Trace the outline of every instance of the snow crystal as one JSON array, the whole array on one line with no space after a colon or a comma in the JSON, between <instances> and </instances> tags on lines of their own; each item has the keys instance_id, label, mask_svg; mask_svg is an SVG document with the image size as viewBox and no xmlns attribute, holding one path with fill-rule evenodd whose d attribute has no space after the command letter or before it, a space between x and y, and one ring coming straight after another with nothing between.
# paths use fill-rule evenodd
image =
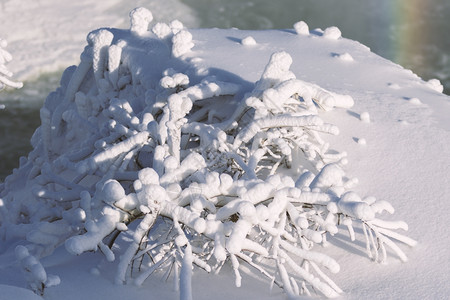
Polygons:
<instances>
[{"instance_id":1,"label":"snow crystal","mask_svg":"<svg viewBox=\"0 0 450 300\"><path fill-rule=\"evenodd\" d=\"M340 38L341 38L341 32L338 27L332 26L327 28L326 28L323 33L323 37L329 39L336 40Z\"/></svg>"}]
</instances>

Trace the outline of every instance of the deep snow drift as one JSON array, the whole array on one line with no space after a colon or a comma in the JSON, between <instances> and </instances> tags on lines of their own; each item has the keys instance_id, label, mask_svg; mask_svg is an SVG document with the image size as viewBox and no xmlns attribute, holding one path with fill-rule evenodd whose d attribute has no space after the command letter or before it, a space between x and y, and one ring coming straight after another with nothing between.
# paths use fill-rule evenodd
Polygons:
<instances>
[{"instance_id":1,"label":"deep snow drift","mask_svg":"<svg viewBox=\"0 0 450 300\"><path fill-rule=\"evenodd\" d=\"M44 286L60 284L45 290L45 299L104 297L119 299L126 295L136 298L177 298L179 287L182 299L207 299L214 295L218 298L282 298L299 292L333 296L343 292L350 298L409 298L442 297L448 293L446 263L448 264L445 197L449 194L449 120L450 102L437 81L424 82L412 73L373 54L361 44L342 38L338 27L309 31L306 23L298 22L292 30L248 31L210 29L186 30L180 22L148 24L152 16L145 9L133 13L131 30L105 29L91 33L79 66L67 69L61 80L61 88L50 95L41 111L42 124L32 140L34 150L0 189L2 238L1 274L3 285L24 287L27 282L20 275L20 269L31 270L27 283L39 293ZM417 248L398 247L390 238L412 245L415 241L397 233L408 227L397 217L409 223L410 236L419 241ZM170 279L163 284L166 274L154 274L144 281L157 266L162 268ZM322 266L330 270L334 283L322 274ZM124 281L136 283L142 287L112 285ZM384 210L391 212L396 211L394 218L377 215ZM205 272L219 269L227 261L218 275L205 276ZM398 264L407 258L403 252L412 259L406 264ZM194 276L190 275L191 265L196 265ZM155 220L156 215L165 216L164 221ZM234 280L240 289L231 289Z\"/></svg>"}]
</instances>

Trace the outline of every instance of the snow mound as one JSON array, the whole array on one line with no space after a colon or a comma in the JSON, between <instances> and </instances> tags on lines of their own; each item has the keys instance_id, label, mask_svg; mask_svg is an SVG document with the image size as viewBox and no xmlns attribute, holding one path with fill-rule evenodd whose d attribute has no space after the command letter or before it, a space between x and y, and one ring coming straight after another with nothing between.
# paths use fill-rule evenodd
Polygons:
<instances>
[{"instance_id":1,"label":"snow mound","mask_svg":"<svg viewBox=\"0 0 450 300\"><path fill-rule=\"evenodd\" d=\"M27 280L39 292L59 282L55 276L50 280L38 259L50 255L63 244L68 252L76 255L99 250L109 262L117 261L116 284L133 283L140 286L154 271L172 271L181 299L192 299L192 267L196 267L210 273L219 272L225 263L233 268L236 286L241 286L243 264L280 288L291 298L314 291L327 297L337 297L343 292L325 272L338 273L341 268L334 258L321 252L320 247L344 228L355 241L354 226L360 226L364 233L367 255L375 261L386 262L388 248L404 262L408 259L396 242L412 246L417 242L395 231L407 229L406 223L379 220L377 215L383 211L394 212L389 203L362 196L351 190L358 180L346 177L346 153L337 151L326 142L326 136L339 135L339 129L321 118L328 111L351 108L354 104L353 97L329 91L315 84L298 79L291 70L292 58L285 50L273 53L258 80L248 85L230 76L226 79L201 74L189 56L195 45L192 35L180 22L158 23L148 31L152 13L139 7L131 12L131 30L101 29L90 32L79 66L67 68L61 79L61 87L49 95L41 111L41 126L32 138L33 150L0 188L1 238L7 242L22 239L28 244L16 247L16 256L25 269L34 268ZM340 30L331 27L323 34L330 39L340 39ZM127 235L126 244L117 248L118 237Z\"/></svg>"},{"instance_id":2,"label":"snow mound","mask_svg":"<svg viewBox=\"0 0 450 300\"><path fill-rule=\"evenodd\" d=\"M26 300L42 300L43 298L35 294L31 291L27 289L17 287L13 286L0 284L0 289L1 293L0 295L0 299L5 300L15 299Z\"/></svg>"}]
</instances>

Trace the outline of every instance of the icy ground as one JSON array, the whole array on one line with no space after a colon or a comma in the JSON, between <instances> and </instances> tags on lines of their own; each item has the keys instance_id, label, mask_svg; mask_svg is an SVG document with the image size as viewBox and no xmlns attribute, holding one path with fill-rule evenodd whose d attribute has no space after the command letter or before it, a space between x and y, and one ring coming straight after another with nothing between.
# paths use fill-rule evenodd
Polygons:
<instances>
[{"instance_id":1,"label":"icy ground","mask_svg":"<svg viewBox=\"0 0 450 300\"><path fill-rule=\"evenodd\" d=\"M410 71L381 58L359 43L343 38L333 29L324 32L316 30L307 35L298 34L293 30L247 31L211 29L188 30L192 35L193 49L181 52L180 59L197 71L199 75L215 75L219 79L251 88L260 77L272 53L282 51L289 53L293 61L290 69L298 79L313 83L333 92L352 96L355 103L352 108L319 113L324 120L339 127L340 135L325 137L336 151L347 151L349 164L344 167L348 177L358 177L359 183L354 189L358 193L389 201L396 209L393 220L402 219L410 225L407 235L418 241L416 248L402 247L410 261L402 263L394 256L389 257L386 265L374 263L366 256L363 238L353 244L345 234L338 234L323 251L335 258L341 266L341 271L333 276L334 280L345 292L344 299L445 299L450 292L448 219L449 215L448 199L450 194L450 98L439 91L440 87L435 81L424 82ZM179 297L170 280L166 282L152 276L139 288L132 285L114 286L115 265L104 261L98 263L99 253L87 253L79 257L70 255L62 246L51 256L41 261L48 271L61 277L61 285L47 289L43 299L175 299ZM235 287L231 268L225 268L218 276L211 276L197 269L193 277L193 295L196 299L242 299L284 299L285 295L275 286L270 293L266 279L244 274L241 288ZM23 289L26 285L13 254L14 245L2 245L0 260L0 299L39 299ZM154 50L148 45L136 41L135 48ZM154 51L156 57L160 52Z\"/></svg>"}]
</instances>

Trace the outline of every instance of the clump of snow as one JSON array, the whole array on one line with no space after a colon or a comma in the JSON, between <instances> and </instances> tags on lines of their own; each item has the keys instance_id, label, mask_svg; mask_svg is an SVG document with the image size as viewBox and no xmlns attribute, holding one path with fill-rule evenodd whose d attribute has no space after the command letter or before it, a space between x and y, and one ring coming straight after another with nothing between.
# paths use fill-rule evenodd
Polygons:
<instances>
[{"instance_id":1,"label":"clump of snow","mask_svg":"<svg viewBox=\"0 0 450 300\"><path fill-rule=\"evenodd\" d=\"M182 22L178 20L172 20L169 25L174 35L175 34L176 34L182 30L183 30L184 26Z\"/></svg>"},{"instance_id":2,"label":"clump of snow","mask_svg":"<svg viewBox=\"0 0 450 300\"><path fill-rule=\"evenodd\" d=\"M130 20L131 24L130 31L138 35L142 35L148 31L148 27L149 23L153 20L153 16L151 12L148 10L142 7L137 7L139 8L136 8L130 12Z\"/></svg>"},{"instance_id":3,"label":"clump of snow","mask_svg":"<svg viewBox=\"0 0 450 300\"><path fill-rule=\"evenodd\" d=\"M3 39L0 38L0 90L4 89L7 86L14 88L21 88L23 85L23 83L13 81L9 78L13 76L13 73L8 70L6 66L6 64L12 60L12 55L3 48L7 48L7 41Z\"/></svg>"},{"instance_id":4,"label":"clump of snow","mask_svg":"<svg viewBox=\"0 0 450 300\"><path fill-rule=\"evenodd\" d=\"M158 22L153 26L152 31L158 38L163 39L167 38L168 37L173 33L171 28L168 24L160 22Z\"/></svg>"},{"instance_id":5,"label":"clump of snow","mask_svg":"<svg viewBox=\"0 0 450 300\"><path fill-rule=\"evenodd\" d=\"M411 99L410 97L409 102L415 105L419 105L423 103L420 101L421 100L415 97L412 98Z\"/></svg>"},{"instance_id":6,"label":"clump of snow","mask_svg":"<svg viewBox=\"0 0 450 300\"><path fill-rule=\"evenodd\" d=\"M370 114L367 112L362 112L360 115L360 120L366 123L370 123L371 122L370 118Z\"/></svg>"},{"instance_id":7,"label":"clump of snow","mask_svg":"<svg viewBox=\"0 0 450 300\"><path fill-rule=\"evenodd\" d=\"M294 28L297 34L302 35L309 35L309 27L306 22L302 21L300 21L294 24Z\"/></svg>"},{"instance_id":8,"label":"clump of snow","mask_svg":"<svg viewBox=\"0 0 450 300\"><path fill-rule=\"evenodd\" d=\"M362 138L358 138L357 141L358 144L362 145L366 145L367 143L366 139Z\"/></svg>"},{"instance_id":9,"label":"clump of snow","mask_svg":"<svg viewBox=\"0 0 450 300\"><path fill-rule=\"evenodd\" d=\"M336 57L343 61L349 61L347 62L354 61L353 57L348 53L347 52L345 53L336 55L335 57Z\"/></svg>"},{"instance_id":10,"label":"clump of snow","mask_svg":"<svg viewBox=\"0 0 450 300\"><path fill-rule=\"evenodd\" d=\"M315 291L327 297L337 297L344 292L322 271L340 272L340 265L319 247L339 233L341 220L353 241L355 237L353 226L363 227L368 255L376 261L386 261L387 246L403 261L407 258L393 240L413 246L414 241L393 230L406 228L404 222L387 222L377 218L382 211L394 212L389 203L362 196L351 190L358 180L348 177L344 168L347 162L346 153L335 150L325 139L327 135L339 135L339 129L322 118L327 111L352 108L354 101L351 96L331 92L318 85L298 79L291 69L293 58L283 50L272 54L259 79L250 85L225 77L202 76L183 57L193 46L191 33L179 22L156 26L146 35L150 13L137 9L132 14L131 30L127 32L111 29L96 30L88 35L88 42L78 67L68 67L61 80L61 87L49 95L41 111L41 125L32 139L33 149L17 170L0 187L0 235L6 244L20 238L28 245L17 247L17 256L26 270L30 264L35 270L29 280L34 285L49 286L58 282L54 278L50 281L38 259L51 255L60 244L71 254L82 255L86 252L99 250L108 262L116 262L115 283L140 285L155 271L174 272L174 281L182 299L192 299L192 267L217 274L225 263L231 265L237 287L243 283L242 270L249 267L268 280L268 285L276 285L292 298ZM329 29L328 38L340 38L335 29ZM121 246L116 245L120 236L125 236Z\"/></svg>"},{"instance_id":11,"label":"clump of snow","mask_svg":"<svg viewBox=\"0 0 450 300\"><path fill-rule=\"evenodd\" d=\"M193 46L194 48L194 44L192 41L192 34L190 33L186 30L181 30L176 33L175 34L172 39L173 46L172 47L172 53L174 57L178 57L188 52Z\"/></svg>"},{"instance_id":12,"label":"clump of snow","mask_svg":"<svg viewBox=\"0 0 450 300\"><path fill-rule=\"evenodd\" d=\"M23 272L28 283L30 288L36 293L42 296L45 288L57 285L61 282L58 276L47 274L42 265L34 256L30 254L28 249L24 246L20 245L16 247L15 252L17 258L23 270Z\"/></svg>"},{"instance_id":13,"label":"clump of snow","mask_svg":"<svg viewBox=\"0 0 450 300\"><path fill-rule=\"evenodd\" d=\"M184 87L182 86L187 86L189 84L189 80L188 76L182 73L176 73L172 75L167 75L160 80L160 83L161 87L168 89L169 88L176 88L177 86Z\"/></svg>"},{"instance_id":14,"label":"clump of snow","mask_svg":"<svg viewBox=\"0 0 450 300\"><path fill-rule=\"evenodd\" d=\"M426 82L426 84L427 86L436 91L440 93L442 93L444 89L443 85L441 83L438 79L431 79Z\"/></svg>"},{"instance_id":15,"label":"clump of snow","mask_svg":"<svg viewBox=\"0 0 450 300\"><path fill-rule=\"evenodd\" d=\"M253 37L249 36L241 40L241 44L247 46L252 46L257 44L257 43Z\"/></svg>"},{"instance_id":16,"label":"clump of snow","mask_svg":"<svg viewBox=\"0 0 450 300\"><path fill-rule=\"evenodd\" d=\"M342 35L341 32L338 27L334 26L333 26L326 28L323 33L323 37L329 39L336 40L340 38L341 38Z\"/></svg>"}]
</instances>

